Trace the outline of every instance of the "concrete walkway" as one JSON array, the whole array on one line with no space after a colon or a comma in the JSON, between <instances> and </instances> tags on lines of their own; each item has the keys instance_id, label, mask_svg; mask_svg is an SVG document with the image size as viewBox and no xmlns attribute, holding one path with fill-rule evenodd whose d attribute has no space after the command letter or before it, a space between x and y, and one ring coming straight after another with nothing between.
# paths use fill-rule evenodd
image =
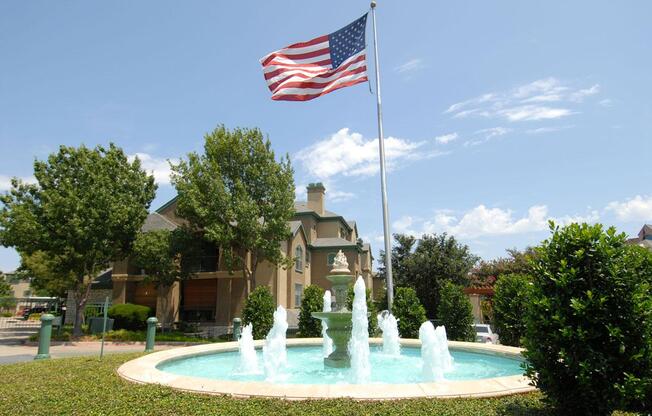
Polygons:
<instances>
[{"instance_id":1,"label":"concrete walkway","mask_svg":"<svg viewBox=\"0 0 652 416\"><path fill-rule=\"evenodd\" d=\"M50 354L52 358L61 358L81 356L94 356L99 357L101 345L101 342L71 342L64 345L53 345L50 349ZM26 345L15 343L0 343L0 364L8 364L20 362L29 362L33 360L38 348L36 345ZM128 343L106 342L104 348L104 353L109 354L135 352L143 352L145 348L144 343ZM180 347L184 345L156 345L155 350L159 351L162 350Z\"/></svg>"}]
</instances>

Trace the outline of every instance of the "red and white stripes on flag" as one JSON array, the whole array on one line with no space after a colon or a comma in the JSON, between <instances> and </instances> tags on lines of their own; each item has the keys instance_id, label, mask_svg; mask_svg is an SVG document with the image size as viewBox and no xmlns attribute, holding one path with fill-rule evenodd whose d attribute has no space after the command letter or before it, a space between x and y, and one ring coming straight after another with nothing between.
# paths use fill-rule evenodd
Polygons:
<instances>
[{"instance_id":1,"label":"red and white stripes on flag","mask_svg":"<svg viewBox=\"0 0 652 416\"><path fill-rule=\"evenodd\" d=\"M296 43L280 50L270 53L261 59L265 80L274 100L299 101L307 101L339 89L368 81L365 48L365 33L366 13L363 17L334 33L318 37L309 41Z\"/></svg>"}]
</instances>

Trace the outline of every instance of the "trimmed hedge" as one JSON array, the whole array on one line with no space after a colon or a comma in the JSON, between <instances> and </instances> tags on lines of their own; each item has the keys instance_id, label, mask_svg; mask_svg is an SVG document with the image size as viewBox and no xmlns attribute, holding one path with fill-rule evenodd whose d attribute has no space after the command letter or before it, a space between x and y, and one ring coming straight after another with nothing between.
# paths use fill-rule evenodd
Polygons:
<instances>
[{"instance_id":1,"label":"trimmed hedge","mask_svg":"<svg viewBox=\"0 0 652 416\"><path fill-rule=\"evenodd\" d=\"M526 323L526 316L525 312L529 304L529 293L532 283L532 276L521 274L508 274L506 275L501 275L497 281L494 288L495 292L493 298L494 322L497 331L500 337L501 344L513 346L521 346L521 339L525 333Z\"/></svg>"},{"instance_id":2,"label":"trimmed hedge","mask_svg":"<svg viewBox=\"0 0 652 416\"><path fill-rule=\"evenodd\" d=\"M418 333L420 325L427 320L425 309L421 303L414 289L406 287L396 287L392 309L392 313L398 321L398 325L399 333L402 338L418 338Z\"/></svg>"},{"instance_id":3,"label":"trimmed hedge","mask_svg":"<svg viewBox=\"0 0 652 416\"><path fill-rule=\"evenodd\" d=\"M264 339L271 329L273 325L273 314L276 308L275 302L272 294L268 286L263 285L255 288L250 294L245 301L242 313L243 326L252 323L253 327L253 335L254 339Z\"/></svg>"},{"instance_id":4,"label":"trimmed hedge","mask_svg":"<svg viewBox=\"0 0 652 416\"><path fill-rule=\"evenodd\" d=\"M438 318L445 327L448 339L458 341L475 341L475 333L473 327L474 320L472 312L472 306L468 298L464 293L462 287L455 284L449 281L444 284L440 292L440 303L438 307Z\"/></svg>"},{"instance_id":5,"label":"trimmed hedge","mask_svg":"<svg viewBox=\"0 0 652 416\"><path fill-rule=\"evenodd\" d=\"M324 289L315 285L308 285L303 292L303 298L301 303L298 326L300 337L321 337L321 321L311 316L312 312L321 312L323 309L323 303Z\"/></svg>"},{"instance_id":6,"label":"trimmed hedge","mask_svg":"<svg viewBox=\"0 0 652 416\"><path fill-rule=\"evenodd\" d=\"M527 327L524 341L527 373L539 389L546 393L550 402L568 414L583 414L606 415L616 408L625 408L650 411L652 405L652 253L640 247L627 245L625 234L616 234L614 227L604 231L601 225L573 224L563 228L556 227L551 223L552 236L541 244L534 265L534 277L530 305L527 310Z\"/></svg>"},{"instance_id":7,"label":"trimmed hedge","mask_svg":"<svg viewBox=\"0 0 652 416\"><path fill-rule=\"evenodd\" d=\"M108 316L114 320L114 329L139 330L145 329L147 326L146 321L152 312L150 307L128 303L123 304L119 304L111 306L108 311Z\"/></svg>"}]
</instances>

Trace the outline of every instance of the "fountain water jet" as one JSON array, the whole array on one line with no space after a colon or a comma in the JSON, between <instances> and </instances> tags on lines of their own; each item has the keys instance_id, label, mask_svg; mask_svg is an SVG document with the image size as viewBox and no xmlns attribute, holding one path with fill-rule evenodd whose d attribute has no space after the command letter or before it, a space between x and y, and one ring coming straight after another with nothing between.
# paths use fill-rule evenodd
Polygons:
<instances>
[{"instance_id":1,"label":"fountain water jet","mask_svg":"<svg viewBox=\"0 0 652 416\"><path fill-rule=\"evenodd\" d=\"M400 355L400 339L397 320L389 311L385 310L377 315L378 325L382 332L383 344L383 353L387 355L398 356Z\"/></svg>"},{"instance_id":2,"label":"fountain water jet","mask_svg":"<svg viewBox=\"0 0 652 416\"><path fill-rule=\"evenodd\" d=\"M243 327L241 335L238 341L239 359L234 370L234 374L243 374L247 375L252 374L259 374L260 370L254 345L253 332L253 325L250 323Z\"/></svg>"},{"instance_id":3,"label":"fountain water jet","mask_svg":"<svg viewBox=\"0 0 652 416\"><path fill-rule=\"evenodd\" d=\"M265 343L263 347L263 357L266 379L269 381L274 381L282 379L282 374L287 364L286 337L286 332L288 328L287 313L283 306L279 305L273 315L274 322L272 328L267 335Z\"/></svg>"},{"instance_id":4,"label":"fountain water jet","mask_svg":"<svg viewBox=\"0 0 652 416\"><path fill-rule=\"evenodd\" d=\"M348 344L348 350L350 355L351 363L354 379L356 383L367 383L370 377L371 371L369 360L370 351L369 347L368 316L366 300L366 290L364 281L360 275L357 280L354 286L354 296L352 318L352 326L351 337Z\"/></svg>"},{"instance_id":5,"label":"fountain water jet","mask_svg":"<svg viewBox=\"0 0 652 416\"><path fill-rule=\"evenodd\" d=\"M323 348L323 353L324 357L328 357L333 351L333 343L332 339L328 336L327 332L328 326L326 320L322 320L322 326ZM323 312L331 312L331 292L328 290L326 290L323 297Z\"/></svg>"},{"instance_id":6,"label":"fountain water jet","mask_svg":"<svg viewBox=\"0 0 652 416\"><path fill-rule=\"evenodd\" d=\"M443 326L438 326L436 330L430 321L426 321L420 326L419 333L419 338L421 342L422 374L424 381L439 381L444 379L444 372L452 370L452 358L449 352L445 329Z\"/></svg>"}]
</instances>

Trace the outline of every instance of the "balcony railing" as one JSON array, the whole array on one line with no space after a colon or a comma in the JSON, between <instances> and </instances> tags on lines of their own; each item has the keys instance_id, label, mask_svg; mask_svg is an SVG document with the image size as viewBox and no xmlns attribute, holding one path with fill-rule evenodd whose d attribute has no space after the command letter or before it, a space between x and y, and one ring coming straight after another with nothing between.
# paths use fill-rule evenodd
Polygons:
<instances>
[{"instance_id":1,"label":"balcony railing","mask_svg":"<svg viewBox=\"0 0 652 416\"><path fill-rule=\"evenodd\" d=\"M206 272L216 272L218 269L218 256L202 256L200 257L189 257L182 259L181 264L182 270L185 272L195 273Z\"/></svg>"}]
</instances>

